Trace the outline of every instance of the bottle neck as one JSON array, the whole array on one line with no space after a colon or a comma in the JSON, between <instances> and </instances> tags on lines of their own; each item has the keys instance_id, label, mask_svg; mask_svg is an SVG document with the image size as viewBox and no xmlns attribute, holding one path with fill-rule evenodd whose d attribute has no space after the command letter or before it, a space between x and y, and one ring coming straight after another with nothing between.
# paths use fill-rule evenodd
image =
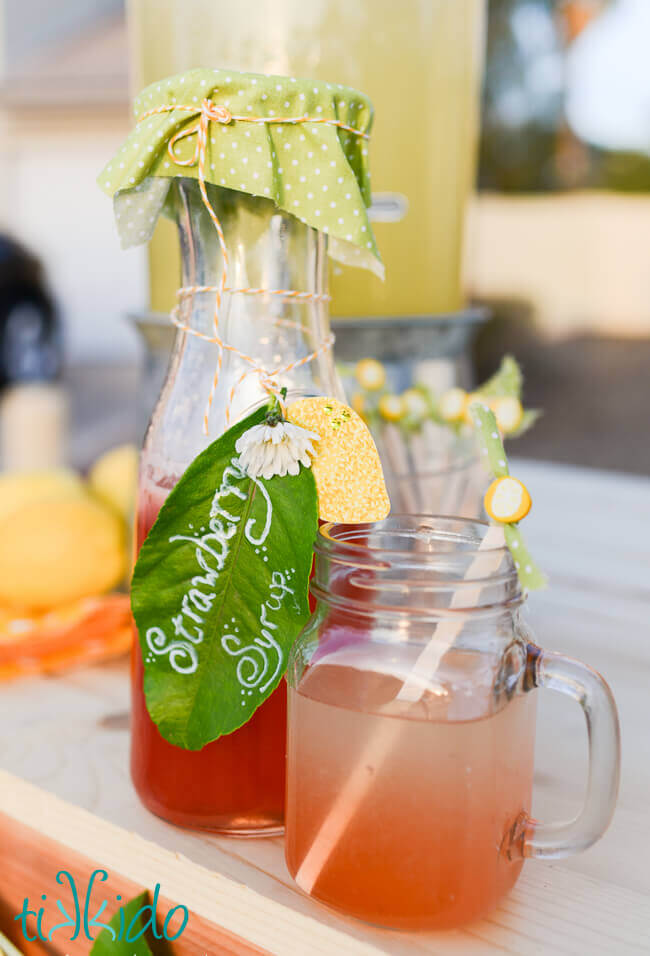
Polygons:
<instances>
[{"instance_id":1,"label":"bottle neck","mask_svg":"<svg viewBox=\"0 0 650 956\"><path fill-rule=\"evenodd\" d=\"M182 257L182 288L177 320L188 329L177 336L166 382L147 435L146 449L162 468L169 461L182 469L211 441L269 395L265 382L270 376L278 387L300 394L341 394L330 349L321 349L330 337L327 292L327 237L289 215L280 212L272 201L208 185L210 203L221 225L228 258L226 289L265 290L255 294L240 291L224 292L217 310L217 288L222 280L224 261L218 233L195 180L180 178L174 181L171 202L178 227ZM218 336L224 346L216 386L214 381L219 362L219 347L211 340ZM205 435L204 418L212 387L214 391L208 420L209 432ZM270 294L270 290L288 290L307 294L299 297Z\"/></svg>"},{"instance_id":2,"label":"bottle neck","mask_svg":"<svg viewBox=\"0 0 650 956\"><path fill-rule=\"evenodd\" d=\"M320 295L327 293L327 247L325 235L295 218L280 211L271 200L207 184L208 199L219 220L228 252L227 284L231 288L283 289ZM171 200L178 229L182 256L182 286L217 285L223 272L223 256L217 230L195 180L179 178L175 182ZM287 309L281 297L263 297L268 302L270 298L275 304L271 314L281 314Z\"/></svg>"}]
</instances>

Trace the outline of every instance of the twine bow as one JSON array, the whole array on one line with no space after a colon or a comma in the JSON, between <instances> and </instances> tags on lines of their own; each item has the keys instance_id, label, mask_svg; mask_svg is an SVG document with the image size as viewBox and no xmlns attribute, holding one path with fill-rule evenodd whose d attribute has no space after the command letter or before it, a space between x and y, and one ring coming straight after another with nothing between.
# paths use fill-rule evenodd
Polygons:
<instances>
[{"instance_id":1,"label":"twine bow","mask_svg":"<svg viewBox=\"0 0 650 956\"><path fill-rule=\"evenodd\" d=\"M238 356L249 366L230 389L226 409L226 422L230 423L230 410L236 390L250 374L258 374L261 386L267 393L279 396L280 388L276 378L310 362L332 347L335 336L329 335L319 347L305 357L269 371L249 355L222 340L219 330L219 317L224 293L252 295L273 295L288 299L316 302L329 301L330 295L285 289L245 288L232 288L227 285L229 262L228 250L220 221L208 197L205 174L208 133L211 122L227 126L234 121L258 124L285 124L316 123L335 126L369 140L369 135L340 121L318 117L261 117L234 115L225 107L215 104L207 98L202 101L200 107L176 104L159 106L140 115L138 123L152 115L179 110L198 114L197 122L173 135L166 146L169 156L177 166L197 167L199 187L203 203L216 229L223 265L218 286L189 286L179 288L177 295L179 301L171 313L171 319L178 328L217 346L217 362L204 416L203 425L205 434L209 434L209 418L222 367L224 351L228 351ZM180 317L180 307L183 299L202 293L215 293L212 336L202 333L183 322ZM196 135L196 148L190 158L182 159L177 155L175 148L179 140ZM286 320L279 320L282 324L295 328L300 328L297 323Z\"/></svg>"}]
</instances>

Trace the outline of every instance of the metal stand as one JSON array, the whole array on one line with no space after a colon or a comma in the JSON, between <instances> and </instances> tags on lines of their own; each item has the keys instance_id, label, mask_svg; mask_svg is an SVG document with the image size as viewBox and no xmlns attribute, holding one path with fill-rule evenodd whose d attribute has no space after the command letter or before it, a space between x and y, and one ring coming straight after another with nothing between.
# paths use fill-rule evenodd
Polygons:
<instances>
[{"instance_id":1,"label":"metal stand","mask_svg":"<svg viewBox=\"0 0 650 956\"><path fill-rule=\"evenodd\" d=\"M479 327L489 316L488 310L480 307L470 307L459 312L432 316L423 316L350 319L332 317L332 325L336 335L335 355L338 361L355 363L361 358L374 357L389 367L389 378L395 390L402 390L417 381L423 381L437 392L455 385L471 387L473 379L470 357L471 343Z\"/></svg>"}]
</instances>

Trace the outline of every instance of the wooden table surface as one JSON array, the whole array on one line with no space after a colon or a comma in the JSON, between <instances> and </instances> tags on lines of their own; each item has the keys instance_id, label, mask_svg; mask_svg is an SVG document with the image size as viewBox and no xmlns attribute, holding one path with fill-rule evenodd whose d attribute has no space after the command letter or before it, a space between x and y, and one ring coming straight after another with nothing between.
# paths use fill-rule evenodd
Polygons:
<instances>
[{"instance_id":1,"label":"wooden table surface","mask_svg":"<svg viewBox=\"0 0 650 956\"><path fill-rule=\"evenodd\" d=\"M308 900L294 886L285 867L281 838L240 840L183 832L153 817L139 805L128 777L128 682L125 662L51 677L20 680L3 686L0 695L0 767L66 800L205 867L243 883L292 911L346 935L346 953L436 954L605 954L650 953L650 494L650 480L520 460L512 469L531 489L536 504L524 527L532 552L551 577L549 589L530 598L529 621L540 645L575 656L601 671L612 687L620 712L623 754L620 796L613 823L601 842L579 856L555 863L528 861L513 892L491 917L458 932L415 934L384 932L338 917ZM583 798L588 743L579 706L550 692L540 693L534 815L545 821L574 816ZM302 952L291 943L291 926L286 924L286 947L268 940L269 953ZM333 944L317 952L339 951Z\"/></svg>"}]
</instances>

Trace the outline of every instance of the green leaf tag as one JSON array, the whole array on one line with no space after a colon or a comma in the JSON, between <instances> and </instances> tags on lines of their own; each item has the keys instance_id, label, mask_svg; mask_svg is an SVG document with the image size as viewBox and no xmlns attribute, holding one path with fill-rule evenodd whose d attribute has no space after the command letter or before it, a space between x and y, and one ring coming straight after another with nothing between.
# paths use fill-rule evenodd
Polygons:
<instances>
[{"instance_id":1,"label":"green leaf tag","mask_svg":"<svg viewBox=\"0 0 650 956\"><path fill-rule=\"evenodd\" d=\"M313 546L318 526L318 501L312 470L302 467L296 476L251 479L240 466L234 444L246 430L264 421L268 409L262 408L226 432L195 459L170 494L141 549L132 580L131 602L139 634L144 666L144 689L148 711L164 739L181 748L195 750L245 724L280 682L287 665L288 652L309 615L308 588Z\"/></svg>"}]
</instances>

